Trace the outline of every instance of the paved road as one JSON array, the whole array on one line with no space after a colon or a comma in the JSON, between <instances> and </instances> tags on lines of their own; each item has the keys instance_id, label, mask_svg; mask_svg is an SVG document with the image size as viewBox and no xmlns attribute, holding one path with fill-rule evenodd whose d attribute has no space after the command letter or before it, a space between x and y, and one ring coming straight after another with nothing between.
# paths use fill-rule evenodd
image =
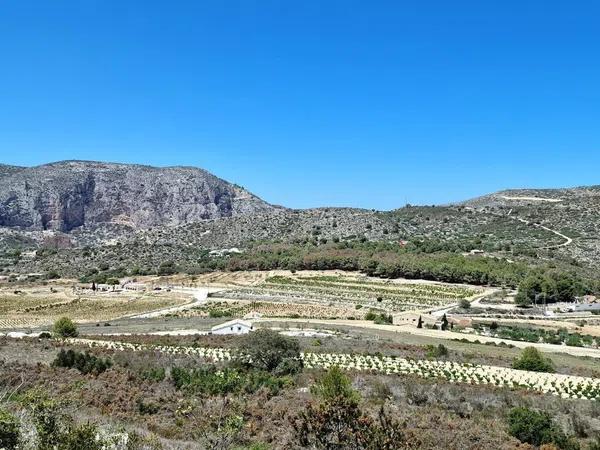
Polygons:
<instances>
[{"instance_id":1,"label":"paved road","mask_svg":"<svg viewBox=\"0 0 600 450\"><path fill-rule=\"evenodd\" d=\"M435 330L423 328L419 329L409 324L405 325L380 325L369 321L349 320L291 319L281 319L263 318L255 321L256 323L265 322L292 322L323 326L332 325L341 325L351 327L363 328L409 334L445 340L462 339L472 342L479 341L480 343L493 342L497 344L503 343L512 345L518 348L534 347L544 352L569 354L575 356L584 356L596 358L600 358L600 349L595 349L540 343L533 343L497 338L446 331Z\"/></svg>"}]
</instances>

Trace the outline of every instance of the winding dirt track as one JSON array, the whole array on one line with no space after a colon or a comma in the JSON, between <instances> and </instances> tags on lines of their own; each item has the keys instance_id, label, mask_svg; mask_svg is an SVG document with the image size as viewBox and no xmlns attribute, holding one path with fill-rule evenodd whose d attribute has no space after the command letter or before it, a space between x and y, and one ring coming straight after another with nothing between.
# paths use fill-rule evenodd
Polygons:
<instances>
[{"instance_id":1,"label":"winding dirt track","mask_svg":"<svg viewBox=\"0 0 600 450\"><path fill-rule=\"evenodd\" d=\"M570 245L573 241L573 239L561 233L556 230L551 229L543 225L534 223L533 225L538 228L540 228L552 233L566 240L560 244L542 247L544 249L548 249L564 247ZM512 216L517 220L530 226L530 222L524 219L517 217Z\"/></svg>"}]
</instances>

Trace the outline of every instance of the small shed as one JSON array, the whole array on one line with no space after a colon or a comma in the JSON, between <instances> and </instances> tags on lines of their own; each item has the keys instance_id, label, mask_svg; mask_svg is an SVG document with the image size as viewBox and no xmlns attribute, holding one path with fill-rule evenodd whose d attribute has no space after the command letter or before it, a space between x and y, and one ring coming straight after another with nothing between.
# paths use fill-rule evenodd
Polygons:
<instances>
[{"instance_id":1,"label":"small shed","mask_svg":"<svg viewBox=\"0 0 600 450\"><path fill-rule=\"evenodd\" d=\"M247 334L254 330L252 323L241 319L235 319L215 326L211 328L211 334L224 335L229 335L233 334L236 335Z\"/></svg>"}]
</instances>

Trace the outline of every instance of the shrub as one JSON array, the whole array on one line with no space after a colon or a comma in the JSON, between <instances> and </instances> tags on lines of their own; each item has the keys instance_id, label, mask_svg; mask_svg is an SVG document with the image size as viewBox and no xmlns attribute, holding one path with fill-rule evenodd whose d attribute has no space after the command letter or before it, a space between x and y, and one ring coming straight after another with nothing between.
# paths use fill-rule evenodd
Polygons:
<instances>
[{"instance_id":1,"label":"shrub","mask_svg":"<svg viewBox=\"0 0 600 450\"><path fill-rule=\"evenodd\" d=\"M438 344L437 346L431 345L427 345L426 348L426 355L429 357L436 358L443 357L448 355L448 349L442 344Z\"/></svg>"},{"instance_id":2,"label":"shrub","mask_svg":"<svg viewBox=\"0 0 600 450\"><path fill-rule=\"evenodd\" d=\"M471 303L466 299L461 299L459 303L459 307L463 309L470 309L471 305Z\"/></svg>"},{"instance_id":3,"label":"shrub","mask_svg":"<svg viewBox=\"0 0 600 450\"><path fill-rule=\"evenodd\" d=\"M84 374L93 373L91 374L98 375L111 367L112 363L110 359L99 358L91 354L87 353L79 352L72 350L66 351L62 348L51 365L54 367L75 368Z\"/></svg>"},{"instance_id":4,"label":"shrub","mask_svg":"<svg viewBox=\"0 0 600 450\"><path fill-rule=\"evenodd\" d=\"M543 356L540 351L533 347L527 347L522 352L520 356L513 363L512 367L515 369L539 372L554 372L554 368L551 360Z\"/></svg>"},{"instance_id":5,"label":"shrub","mask_svg":"<svg viewBox=\"0 0 600 450\"><path fill-rule=\"evenodd\" d=\"M76 337L78 334L77 328L75 324L72 320L67 317L62 317L55 322L53 328L54 333L61 338Z\"/></svg>"},{"instance_id":6,"label":"shrub","mask_svg":"<svg viewBox=\"0 0 600 450\"><path fill-rule=\"evenodd\" d=\"M578 444L563 433L554 422L549 414L544 412L540 412L524 407L518 407L510 410L508 416L509 433L518 439L522 442L537 446L544 444L555 444L559 449L570 450L574 450L579 448Z\"/></svg>"},{"instance_id":7,"label":"shrub","mask_svg":"<svg viewBox=\"0 0 600 450\"><path fill-rule=\"evenodd\" d=\"M312 394L326 402L333 401L338 398L343 398L350 402L358 402L359 398L358 393L352 388L350 379L346 376L338 366L332 366L326 373L311 389Z\"/></svg>"},{"instance_id":8,"label":"shrub","mask_svg":"<svg viewBox=\"0 0 600 450\"><path fill-rule=\"evenodd\" d=\"M400 423L389 418L382 406L376 420L359 409L359 395L352 389L350 380L342 372L338 367L334 366L321 378L312 390L315 395L323 401L319 405L311 404L292 421L294 431L300 445L304 448L329 449L368 449L389 450L401 448L418 448L418 442L407 439Z\"/></svg>"},{"instance_id":9,"label":"shrub","mask_svg":"<svg viewBox=\"0 0 600 450\"><path fill-rule=\"evenodd\" d=\"M387 315L384 313L378 313L372 310L370 310L365 316L365 320L375 321L373 322L376 324L389 324L393 323L393 319L391 315Z\"/></svg>"},{"instance_id":10,"label":"shrub","mask_svg":"<svg viewBox=\"0 0 600 450\"><path fill-rule=\"evenodd\" d=\"M276 377L267 372L255 370L244 372L236 369L228 368L220 370L213 366L201 367L203 368L190 369L175 367L171 370L171 377L176 388L183 389L196 394L207 395L219 395L236 394L244 392L248 393L252 393L262 388L265 388L273 395L277 394L282 388L291 383L291 380L285 377Z\"/></svg>"},{"instance_id":11,"label":"shrub","mask_svg":"<svg viewBox=\"0 0 600 450\"><path fill-rule=\"evenodd\" d=\"M302 368L302 362L300 358L300 347L298 341L295 339L283 336L275 331L266 329L262 329L246 335L243 340L238 349L242 359L246 365L259 370L276 373L280 375L291 374L299 372Z\"/></svg>"},{"instance_id":12,"label":"shrub","mask_svg":"<svg viewBox=\"0 0 600 450\"><path fill-rule=\"evenodd\" d=\"M0 448L9 450L16 449L19 443L20 437L19 424L16 418L11 413L0 408Z\"/></svg>"},{"instance_id":13,"label":"shrub","mask_svg":"<svg viewBox=\"0 0 600 450\"><path fill-rule=\"evenodd\" d=\"M98 427L93 424L76 424L71 417L65 414L58 402L50 398L42 391L31 391L23 398L23 403L30 408L37 437L36 450L52 450L56 449L65 450L100 450L105 449L108 443L98 437Z\"/></svg>"},{"instance_id":14,"label":"shrub","mask_svg":"<svg viewBox=\"0 0 600 450\"><path fill-rule=\"evenodd\" d=\"M148 368L143 370L140 374L141 378L149 381L160 382L164 380L166 376L166 372L164 368L160 367L156 367L152 368Z\"/></svg>"},{"instance_id":15,"label":"shrub","mask_svg":"<svg viewBox=\"0 0 600 450\"><path fill-rule=\"evenodd\" d=\"M160 408L156 403L152 402L146 402L141 398L137 398L136 400L136 404L138 412L142 415L153 415L159 412Z\"/></svg>"}]
</instances>

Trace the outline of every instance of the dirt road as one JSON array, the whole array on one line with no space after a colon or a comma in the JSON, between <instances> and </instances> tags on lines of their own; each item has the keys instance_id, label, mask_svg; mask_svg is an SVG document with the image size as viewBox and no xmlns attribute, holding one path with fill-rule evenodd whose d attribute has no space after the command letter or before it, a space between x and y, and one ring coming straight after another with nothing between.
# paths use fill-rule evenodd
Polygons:
<instances>
[{"instance_id":1,"label":"dirt road","mask_svg":"<svg viewBox=\"0 0 600 450\"><path fill-rule=\"evenodd\" d=\"M183 311L206 304L209 294L218 292L224 289L221 288L205 287L200 288L179 288L173 289L179 292L188 292L192 295L194 300L183 305L172 307L162 309L142 314L131 316L131 318L139 319L143 319L159 317L174 313Z\"/></svg>"},{"instance_id":2,"label":"dirt road","mask_svg":"<svg viewBox=\"0 0 600 450\"><path fill-rule=\"evenodd\" d=\"M479 341L481 343L492 342L498 344L502 343L506 344L510 344L518 348L534 347L543 352L556 353L563 353L575 356L583 356L596 358L600 358L600 349L595 349L540 343L534 343L518 341L446 331L435 330L422 328L420 329L410 325L384 325L376 324L370 321L348 320L292 319L276 319L277 322L303 323L305 324L326 326L329 325L341 325L351 327L363 328L416 335L421 336L444 340L458 340L462 339L471 342ZM257 319L255 323L266 322L271 322L275 319Z\"/></svg>"}]
</instances>

